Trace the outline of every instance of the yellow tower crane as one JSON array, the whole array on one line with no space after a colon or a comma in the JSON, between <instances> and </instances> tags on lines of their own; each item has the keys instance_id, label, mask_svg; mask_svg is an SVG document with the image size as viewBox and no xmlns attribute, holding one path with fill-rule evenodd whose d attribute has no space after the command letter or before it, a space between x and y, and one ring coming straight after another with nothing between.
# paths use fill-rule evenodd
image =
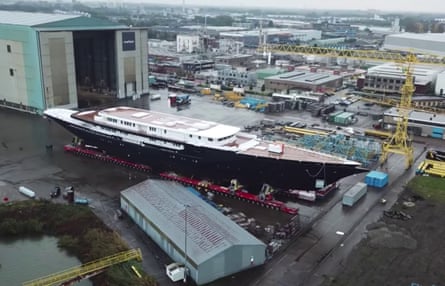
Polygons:
<instances>
[{"instance_id":1,"label":"yellow tower crane","mask_svg":"<svg viewBox=\"0 0 445 286\"><path fill-rule=\"evenodd\" d=\"M64 270L60 272L36 279L22 283L23 286L42 286L65 285L71 281L76 281L82 279L88 278L97 274L101 272L107 268L116 264L122 263L133 259L137 259L138 261L142 261L142 255L140 249L132 249L134 250L125 251L109 256L78 266Z\"/></svg>"},{"instance_id":2,"label":"yellow tower crane","mask_svg":"<svg viewBox=\"0 0 445 286\"><path fill-rule=\"evenodd\" d=\"M440 56L430 55L417 55L412 52L395 52L371 50L348 50L305 46L287 45L268 45L264 48L269 52L280 53L291 53L316 55L328 57L341 57L351 59L380 61L387 62L394 62L402 64L406 78L405 82L401 89L401 98L398 107L399 117L395 131L388 140L383 143L382 148L382 153L380 159L380 163L385 163L390 153L400 154L405 156L407 169L412 166L414 157L413 150L412 141L408 134L408 122L409 112L412 108L411 104L412 100L412 96L415 90L413 75L413 65L416 63L432 65L445 65L445 58ZM264 47L261 46L259 50L263 51Z\"/></svg>"}]
</instances>

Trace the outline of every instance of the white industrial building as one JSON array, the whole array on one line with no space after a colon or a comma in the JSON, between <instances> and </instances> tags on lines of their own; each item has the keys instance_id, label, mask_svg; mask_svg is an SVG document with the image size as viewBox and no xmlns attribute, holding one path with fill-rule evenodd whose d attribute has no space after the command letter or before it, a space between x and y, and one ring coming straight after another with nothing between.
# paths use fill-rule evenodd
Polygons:
<instances>
[{"instance_id":1,"label":"white industrial building","mask_svg":"<svg viewBox=\"0 0 445 286\"><path fill-rule=\"evenodd\" d=\"M218 42L219 46L218 51L219 53L232 54L240 54L240 52L244 46L244 43L239 41L233 40L235 39L219 39Z\"/></svg>"},{"instance_id":2,"label":"white industrial building","mask_svg":"<svg viewBox=\"0 0 445 286\"><path fill-rule=\"evenodd\" d=\"M445 139L445 116L442 114L438 114L430 112L425 112L414 110L410 110L408 114L408 128L414 135L426 137L430 137L440 139ZM398 109L394 107L395 108L391 108L384 112L383 116L383 120L384 124L388 124L394 126L396 125L398 120L399 120L400 114Z\"/></svg>"},{"instance_id":3,"label":"white industrial building","mask_svg":"<svg viewBox=\"0 0 445 286\"><path fill-rule=\"evenodd\" d=\"M390 63L386 63L381 65L369 68L365 79L363 89L370 91L386 93L400 93L400 89L404 83L406 75L403 68L400 64ZM412 70L414 78L414 84L416 88L416 94L427 94L435 88L437 75L443 71L444 67L432 66L427 66L415 65Z\"/></svg>"},{"instance_id":4,"label":"white industrial building","mask_svg":"<svg viewBox=\"0 0 445 286\"><path fill-rule=\"evenodd\" d=\"M423 53L441 56L445 56L445 33L426 33L422 34L414 33L401 33L399 34L394 34L386 36L384 41L383 48L387 50L393 50L409 52Z\"/></svg>"},{"instance_id":5,"label":"white industrial building","mask_svg":"<svg viewBox=\"0 0 445 286\"><path fill-rule=\"evenodd\" d=\"M264 39L266 43L287 43L297 41L306 42L308 41L321 39L321 30L301 30L297 29L277 28L264 28L261 32ZM241 42L247 47L254 47L258 46L260 34L260 30L258 29L256 30L243 31L233 32L224 32L220 33L220 37L226 39L232 39L236 41Z\"/></svg>"},{"instance_id":6,"label":"white industrial building","mask_svg":"<svg viewBox=\"0 0 445 286\"><path fill-rule=\"evenodd\" d=\"M170 257L175 262L184 263L188 270L188 276L194 280L198 285L206 284L223 277L263 264L266 259L266 245L205 201L198 197L181 185L174 182L158 180L147 180L121 192L121 209L130 216L141 229L153 239Z\"/></svg>"},{"instance_id":7,"label":"white industrial building","mask_svg":"<svg viewBox=\"0 0 445 286\"><path fill-rule=\"evenodd\" d=\"M441 96L445 96L445 71L442 72L437 75L437 76L435 88L435 94Z\"/></svg>"},{"instance_id":8,"label":"white industrial building","mask_svg":"<svg viewBox=\"0 0 445 286\"><path fill-rule=\"evenodd\" d=\"M177 52L180 53L192 53L197 52L201 50L200 36L196 35L177 35L176 40Z\"/></svg>"}]
</instances>

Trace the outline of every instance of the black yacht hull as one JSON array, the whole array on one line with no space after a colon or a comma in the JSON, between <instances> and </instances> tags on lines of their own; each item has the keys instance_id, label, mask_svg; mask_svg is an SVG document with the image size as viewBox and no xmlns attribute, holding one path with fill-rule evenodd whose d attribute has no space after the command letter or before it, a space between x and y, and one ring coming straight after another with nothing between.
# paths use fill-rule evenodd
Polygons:
<instances>
[{"instance_id":1,"label":"black yacht hull","mask_svg":"<svg viewBox=\"0 0 445 286\"><path fill-rule=\"evenodd\" d=\"M141 145L124 141L119 135L109 135L84 127L57 119L53 119L80 139L86 144L94 146L108 154L134 162L148 165L157 172L172 171L185 176L206 179L222 185L228 185L231 179L235 178L250 191L255 192L259 191L263 183L267 183L278 189L285 189L314 190L335 182L340 179L366 170L353 165L333 164L326 164L318 162L304 162L252 156L224 150L217 150L205 147L199 147L183 143L184 150L174 150L164 147L145 144Z\"/></svg>"}]
</instances>

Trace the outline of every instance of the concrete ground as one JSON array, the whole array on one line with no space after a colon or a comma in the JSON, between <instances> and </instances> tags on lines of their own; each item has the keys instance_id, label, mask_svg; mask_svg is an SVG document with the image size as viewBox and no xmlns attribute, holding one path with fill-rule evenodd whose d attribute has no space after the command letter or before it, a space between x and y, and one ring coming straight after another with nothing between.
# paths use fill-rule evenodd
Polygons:
<instances>
[{"instance_id":1,"label":"concrete ground","mask_svg":"<svg viewBox=\"0 0 445 286\"><path fill-rule=\"evenodd\" d=\"M143 265L146 271L157 279L160 285L172 285L165 275L164 265L172 261L128 219L118 219L116 213L119 206L119 192L124 189L149 177L149 175L102 162L67 154L63 150L63 145L71 142L72 136L57 125L39 116L21 113L0 108L0 187L0 199L27 199L16 191L22 184L36 192L37 197L47 198L56 184L62 187L73 186L79 195L90 199L92 208L105 223L118 232L131 247L140 247L144 255ZM317 285L319 281L310 279L325 275L324 271L330 274L335 271L337 261L328 257L342 257L348 253L349 243L344 247L346 239L360 236L363 230L361 221L373 220L373 214L379 215L381 206L376 203L386 191L390 203L392 196L397 197L397 183L397 179L401 174L402 159L392 155L389 161L391 184L383 191L374 190L354 209L346 212L339 204L341 194L356 182L363 179L362 175L353 176L342 181L342 188L328 200L314 205L301 202L294 203L300 210L301 218L305 225L304 233L290 245L281 255L264 266L218 281L213 285ZM191 106L181 109L173 109L168 106L166 91L155 91L161 94L161 100L150 102L147 97L139 100L128 100L125 104L167 112L220 122L241 127L265 118L295 120L326 125L321 120L303 112L288 112L284 114L263 114L224 106L206 97L193 96ZM357 128L367 128L372 123L367 117L357 123ZM257 209L257 215L271 217L280 215L276 213L270 216L263 209ZM420 156L423 149L423 144L416 144L416 156ZM341 237L335 234L337 230L346 233ZM339 248L346 251L336 253ZM358 107L350 106L351 110ZM374 107L378 113L378 107Z\"/></svg>"}]
</instances>

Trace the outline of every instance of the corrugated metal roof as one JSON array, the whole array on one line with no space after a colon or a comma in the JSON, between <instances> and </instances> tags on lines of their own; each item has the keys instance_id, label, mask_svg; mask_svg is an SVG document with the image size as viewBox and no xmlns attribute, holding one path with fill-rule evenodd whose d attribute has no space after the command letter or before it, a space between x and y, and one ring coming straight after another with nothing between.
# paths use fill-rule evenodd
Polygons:
<instances>
[{"instance_id":1,"label":"corrugated metal roof","mask_svg":"<svg viewBox=\"0 0 445 286\"><path fill-rule=\"evenodd\" d=\"M263 243L220 212L187 190L183 186L173 182L158 180L148 180L120 192L121 196L125 198L139 210L145 217L159 228L161 232L176 245L182 248L185 244L185 227L186 205L188 205L187 210L187 254L195 263L200 264L229 248L238 245L265 245Z\"/></svg>"},{"instance_id":2,"label":"corrugated metal roof","mask_svg":"<svg viewBox=\"0 0 445 286\"><path fill-rule=\"evenodd\" d=\"M14 11L0 11L0 24L22 25L25 26L32 26L59 21L81 17L80 15L55 14L43 13L34 13Z\"/></svg>"},{"instance_id":3,"label":"corrugated metal roof","mask_svg":"<svg viewBox=\"0 0 445 286\"><path fill-rule=\"evenodd\" d=\"M291 72L284 73L264 78L270 80L275 80L289 82L297 83L314 84L320 84L325 83L342 78L341 76L327 73L315 73L304 70L295 70Z\"/></svg>"},{"instance_id":4,"label":"corrugated metal roof","mask_svg":"<svg viewBox=\"0 0 445 286\"><path fill-rule=\"evenodd\" d=\"M432 113L433 112L425 112L414 110L410 110L408 114L409 120L415 120L417 124L422 123L429 126L434 126L438 124L443 125L445 125L445 115ZM384 112L384 116L391 116L398 117L400 113L398 109L394 107L393 107Z\"/></svg>"},{"instance_id":5,"label":"corrugated metal roof","mask_svg":"<svg viewBox=\"0 0 445 286\"><path fill-rule=\"evenodd\" d=\"M128 26L117 23L104 19L93 17L88 17L80 15L54 14L46 13L34 13L10 11L0 11L0 24L6 24L28 26L41 31L74 30L95 30L128 29Z\"/></svg>"},{"instance_id":6,"label":"corrugated metal roof","mask_svg":"<svg viewBox=\"0 0 445 286\"><path fill-rule=\"evenodd\" d=\"M391 39L400 38L414 40L424 40L428 41L445 42L445 34L443 33L401 33L399 34L395 34L389 35L388 34L387 39Z\"/></svg>"},{"instance_id":7,"label":"corrugated metal roof","mask_svg":"<svg viewBox=\"0 0 445 286\"><path fill-rule=\"evenodd\" d=\"M93 17L87 17L83 16L81 17L73 18L50 22L37 25L33 26L35 28L39 30L56 30L60 29L67 30L96 30L101 29L99 30L114 29L128 29L128 26L113 22L106 19L97 18Z\"/></svg>"}]
</instances>

